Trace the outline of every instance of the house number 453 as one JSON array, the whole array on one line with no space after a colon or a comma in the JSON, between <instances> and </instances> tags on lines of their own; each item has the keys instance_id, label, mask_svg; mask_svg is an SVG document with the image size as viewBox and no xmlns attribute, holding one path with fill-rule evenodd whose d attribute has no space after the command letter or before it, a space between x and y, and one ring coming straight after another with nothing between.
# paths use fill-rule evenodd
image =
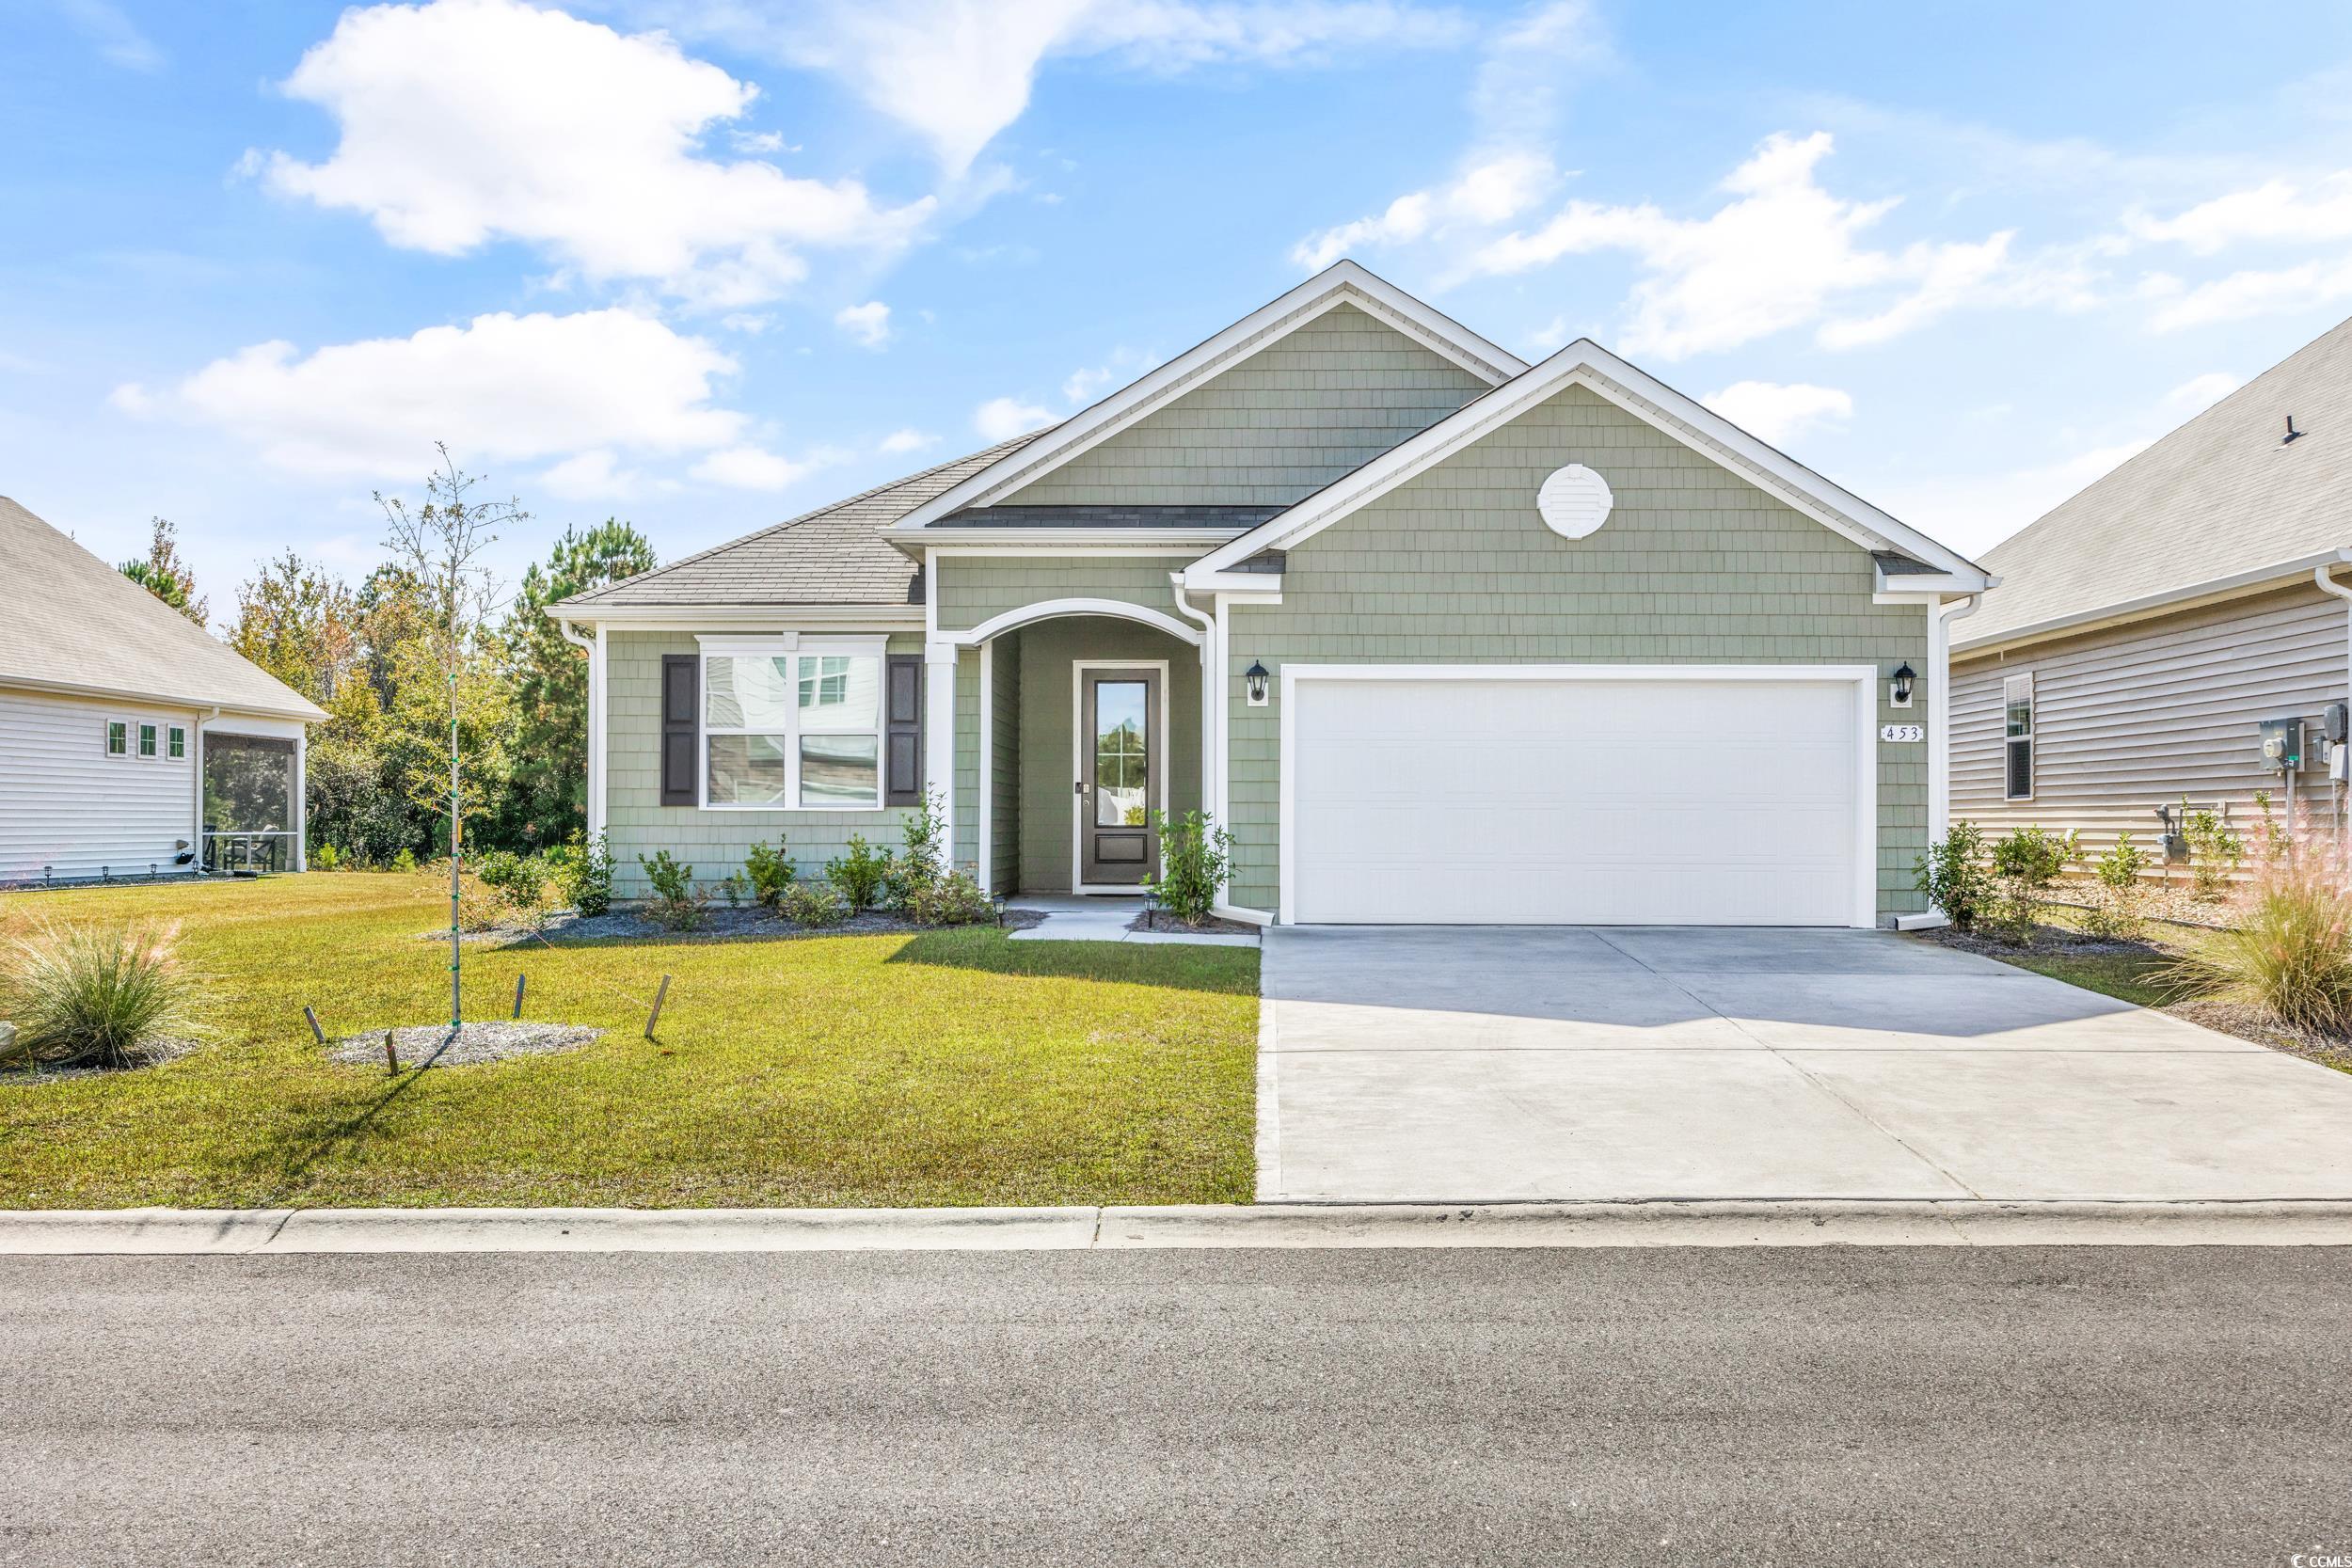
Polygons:
<instances>
[{"instance_id":1,"label":"house number 453","mask_svg":"<svg viewBox=\"0 0 2352 1568\"><path fill-rule=\"evenodd\" d=\"M1882 741L1901 743L1923 741L1925 733L1924 726L1917 723L1887 723L1882 725L1878 736Z\"/></svg>"}]
</instances>

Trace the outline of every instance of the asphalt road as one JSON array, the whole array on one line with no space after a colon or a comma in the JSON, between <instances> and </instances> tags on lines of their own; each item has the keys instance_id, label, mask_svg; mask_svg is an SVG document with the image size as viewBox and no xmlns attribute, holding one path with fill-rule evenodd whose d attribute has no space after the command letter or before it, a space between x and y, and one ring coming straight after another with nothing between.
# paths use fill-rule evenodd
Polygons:
<instances>
[{"instance_id":1,"label":"asphalt road","mask_svg":"<svg viewBox=\"0 0 2352 1568\"><path fill-rule=\"evenodd\" d=\"M0 1259L0 1563L97 1564L2272 1564L2352 1550L2352 1249L1819 1250L1236 1252Z\"/></svg>"}]
</instances>

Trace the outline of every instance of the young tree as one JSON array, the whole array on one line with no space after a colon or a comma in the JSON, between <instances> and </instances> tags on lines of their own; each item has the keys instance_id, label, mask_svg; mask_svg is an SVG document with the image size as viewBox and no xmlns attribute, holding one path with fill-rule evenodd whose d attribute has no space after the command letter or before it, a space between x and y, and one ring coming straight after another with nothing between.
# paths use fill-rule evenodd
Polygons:
<instances>
[{"instance_id":1,"label":"young tree","mask_svg":"<svg viewBox=\"0 0 2352 1568\"><path fill-rule=\"evenodd\" d=\"M291 548L237 588L238 610L228 634L230 644L241 655L322 706L332 706L346 680L360 667L363 656L357 607L351 591L323 567L306 562Z\"/></svg>"},{"instance_id":2,"label":"young tree","mask_svg":"<svg viewBox=\"0 0 2352 1568\"><path fill-rule=\"evenodd\" d=\"M511 847L535 848L564 842L585 827L587 685L585 654L564 639L546 607L596 587L653 569L657 562L650 543L628 522L610 518L584 531L568 527L555 543L544 569L535 562L526 569L505 625L503 638L514 710L513 766L500 813L499 832Z\"/></svg>"},{"instance_id":3,"label":"young tree","mask_svg":"<svg viewBox=\"0 0 2352 1568\"><path fill-rule=\"evenodd\" d=\"M177 552L175 525L161 516L152 516L150 550L145 559L121 562L119 571L199 626L208 626L209 602L197 594L194 575Z\"/></svg>"},{"instance_id":4,"label":"young tree","mask_svg":"<svg viewBox=\"0 0 2352 1568\"><path fill-rule=\"evenodd\" d=\"M465 802L461 775L469 656L482 651L487 621L498 600L498 582L483 558L501 530L528 520L517 499L476 501L471 494L480 481L458 468L444 444L436 443L441 466L426 479L426 502L413 513L400 498L375 497L388 521L386 546L394 561L422 589L424 614L421 635L411 649L445 678L447 690L449 846L451 864L451 1029L461 1028L461 952L459 912ZM417 685L407 670L396 669L395 678L404 689Z\"/></svg>"}]
</instances>

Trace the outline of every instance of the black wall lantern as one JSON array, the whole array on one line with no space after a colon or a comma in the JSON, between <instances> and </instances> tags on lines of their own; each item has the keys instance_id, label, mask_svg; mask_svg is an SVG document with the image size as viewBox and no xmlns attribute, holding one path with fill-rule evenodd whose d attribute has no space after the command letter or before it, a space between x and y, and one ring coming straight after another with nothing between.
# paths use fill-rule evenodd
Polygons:
<instances>
[{"instance_id":1,"label":"black wall lantern","mask_svg":"<svg viewBox=\"0 0 2352 1568\"><path fill-rule=\"evenodd\" d=\"M1248 706L1266 706L1268 700L1270 673L1261 662L1253 661L1245 673Z\"/></svg>"},{"instance_id":2,"label":"black wall lantern","mask_svg":"<svg viewBox=\"0 0 2352 1568\"><path fill-rule=\"evenodd\" d=\"M1916 675L1907 662L1899 667L1893 673L1891 680L1891 705L1898 707L1911 706Z\"/></svg>"}]
</instances>

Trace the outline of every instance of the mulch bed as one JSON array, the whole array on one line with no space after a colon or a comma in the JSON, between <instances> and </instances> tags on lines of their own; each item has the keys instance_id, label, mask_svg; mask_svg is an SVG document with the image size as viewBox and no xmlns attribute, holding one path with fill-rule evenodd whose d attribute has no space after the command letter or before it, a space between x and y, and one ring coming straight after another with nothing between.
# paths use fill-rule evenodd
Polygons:
<instances>
[{"instance_id":1,"label":"mulch bed","mask_svg":"<svg viewBox=\"0 0 2352 1568\"><path fill-rule=\"evenodd\" d=\"M1250 924L1213 916L1197 925L1189 925L1165 910L1155 910L1138 913L1127 927L1130 931L1189 934L1211 934L1257 936L1260 928Z\"/></svg>"},{"instance_id":2,"label":"mulch bed","mask_svg":"<svg viewBox=\"0 0 2352 1568\"><path fill-rule=\"evenodd\" d=\"M915 934L938 928L921 926L891 912L866 911L836 925L823 927L803 927L757 907L731 908L723 906L707 910L699 927L679 931L654 920L639 907L616 908L597 916L582 916L567 911L551 916L535 931L525 926L504 926L461 935L461 943L501 948L528 945L542 939L551 944L611 939L644 940L672 939L688 941L783 940L845 935ZM1042 911L1011 909L1005 911L1004 929L1023 929L1043 921ZM449 931L443 929L419 933L419 940L447 942Z\"/></svg>"},{"instance_id":3,"label":"mulch bed","mask_svg":"<svg viewBox=\"0 0 2352 1568\"><path fill-rule=\"evenodd\" d=\"M390 1032L403 1071L429 1065L437 1067L477 1065L520 1056L546 1054L579 1049L603 1037L601 1028L534 1022L466 1022L453 1040L447 1023L392 1028ZM380 1029L337 1039L328 1050L328 1058L342 1064L385 1067L385 1031ZM447 1048L433 1055L448 1040Z\"/></svg>"},{"instance_id":4,"label":"mulch bed","mask_svg":"<svg viewBox=\"0 0 2352 1568\"><path fill-rule=\"evenodd\" d=\"M197 1049L199 1041L177 1037L154 1039L137 1053L135 1060L127 1069L80 1065L63 1066L41 1062L27 1053L21 1053L0 1061L0 1081L13 1084L59 1082L160 1066L186 1055Z\"/></svg>"},{"instance_id":5,"label":"mulch bed","mask_svg":"<svg viewBox=\"0 0 2352 1568\"><path fill-rule=\"evenodd\" d=\"M2070 927L2036 925L2029 943L2021 945L1980 932L1965 933L1948 926L1913 933L1937 944L1996 958L2008 958L2028 954L2062 954L2085 957L2139 957L2162 960L2173 956L2160 945L2145 941L2096 937Z\"/></svg>"}]
</instances>

